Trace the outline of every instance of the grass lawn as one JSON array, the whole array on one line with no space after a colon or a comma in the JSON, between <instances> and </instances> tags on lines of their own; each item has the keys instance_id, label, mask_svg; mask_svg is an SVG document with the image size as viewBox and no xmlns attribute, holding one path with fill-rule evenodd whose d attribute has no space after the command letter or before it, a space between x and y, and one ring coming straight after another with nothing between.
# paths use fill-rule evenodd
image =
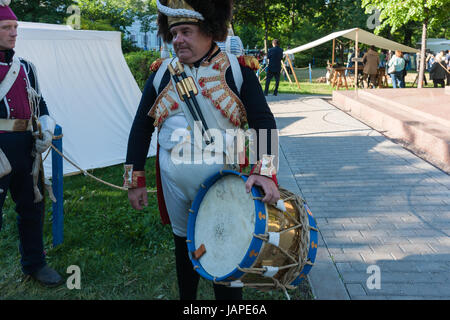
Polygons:
<instances>
[{"instance_id":1,"label":"grass lawn","mask_svg":"<svg viewBox=\"0 0 450 320\"><path fill-rule=\"evenodd\" d=\"M64 244L52 249L51 222L51 204L47 198L44 233L47 262L53 267L66 279L71 275L65 272L70 265L78 265L81 270L81 289L69 290L65 283L58 288L50 289L43 287L34 281L25 279L20 268L20 256L18 252L18 235L13 201L8 197L3 210L3 227L0 233L0 299L164 299L177 300L178 296L174 259L174 246L170 226L163 226L160 221L155 194L149 194L149 206L141 212L133 211L129 205L126 192L110 188L82 175L64 177ZM122 185L123 165L93 170L95 176L117 185ZM280 291L262 293L252 289L244 289L244 299L265 300L285 300L284 294ZM207 300L214 299L212 284L201 278L197 298ZM307 282L303 281L299 289L289 291L292 299L313 299ZM154 184L154 158L147 160L147 181Z\"/></svg>"},{"instance_id":2,"label":"grass lawn","mask_svg":"<svg viewBox=\"0 0 450 320\"><path fill-rule=\"evenodd\" d=\"M312 83L309 82L309 71L304 69L296 69L297 78L299 82L300 90L296 84L294 78L291 74L290 76L293 83L291 83L287 80L285 80L283 74L281 75L279 89L279 93L284 94L291 94L314 95L332 95L333 88L325 83L318 83L314 81L320 77L324 77L326 73L326 68L316 68L312 70ZM272 79L271 83L269 87L269 94L272 94L275 86L275 79ZM260 78L260 82L263 90L265 86L265 71Z\"/></svg>"}]
</instances>

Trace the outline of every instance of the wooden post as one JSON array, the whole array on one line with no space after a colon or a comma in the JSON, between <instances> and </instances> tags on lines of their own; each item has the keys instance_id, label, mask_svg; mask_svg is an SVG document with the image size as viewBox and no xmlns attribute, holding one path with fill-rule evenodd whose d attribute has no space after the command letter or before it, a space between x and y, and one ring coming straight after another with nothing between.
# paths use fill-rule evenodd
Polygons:
<instances>
[{"instance_id":1,"label":"wooden post","mask_svg":"<svg viewBox=\"0 0 450 320\"><path fill-rule=\"evenodd\" d=\"M335 51L336 39L333 39L333 43L332 56L332 67L335 63Z\"/></svg>"},{"instance_id":2,"label":"wooden post","mask_svg":"<svg viewBox=\"0 0 450 320\"><path fill-rule=\"evenodd\" d=\"M309 75L310 83L312 83L312 73L311 62L309 65Z\"/></svg>"},{"instance_id":3,"label":"wooden post","mask_svg":"<svg viewBox=\"0 0 450 320\"><path fill-rule=\"evenodd\" d=\"M55 197L57 201L52 204L53 208L53 219L52 226L53 244L53 248L63 243L64 216L63 213L63 160L61 156L56 152L52 148L52 186ZM60 151L63 152L62 143L62 138L52 141L53 145ZM62 136L62 128L57 124L54 133L55 136Z\"/></svg>"},{"instance_id":4,"label":"wooden post","mask_svg":"<svg viewBox=\"0 0 450 320\"><path fill-rule=\"evenodd\" d=\"M359 35L358 31L359 29L356 30L355 43L355 90L359 89L358 88L358 73L359 61L358 63L359 55Z\"/></svg>"},{"instance_id":5,"label":"wooden post","mask_svg":"<svg viewBox=\"0 0 450 320\"><path fill-rule=\"evenodd\" d=\"M298 79L296 75L295 71L293 67L291 59L290 60L289 55L286 55L287 58L291 69L293 73L296 83L299 89L300 89L300 85L298 81Z\"/></svg>"},{"instance_id":6,"label":"wooden post","mask_svg":"<svg viewBox=\"0 0 450 320\"><path fill-rule=\"evenodd\" d=\"M284 71L285 72L288 79L291 85L292 83L292 81L285 66L283 62L282 63L282 67Z\"/></svg>"}]
</instances>

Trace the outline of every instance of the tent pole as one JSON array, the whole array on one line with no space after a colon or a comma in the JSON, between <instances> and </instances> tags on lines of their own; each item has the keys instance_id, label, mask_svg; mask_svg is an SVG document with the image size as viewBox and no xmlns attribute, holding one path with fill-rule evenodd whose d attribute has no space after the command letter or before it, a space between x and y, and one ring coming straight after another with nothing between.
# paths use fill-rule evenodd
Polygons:
<instances>
[{"instance_id":1,"label":"tent pole","mask_svg":"<svg viewBox=\"0 0 450 320\"><path fill-rule=\"evenodd\" d=\"M336 39L333 39L333 43L332 56L332 67L335 63L335 51Z\"/></svg>"},{"instance_id":2,"label":"tent pole","mask_svg":"<svg viewBox=\"0 0 450 320\"><path fill-rule=\"evenodd\" d=\"M358 41L359 41L358 33L359 29L356 30L355 41L355 90L359 89L358 88L358 69L359 49L359 45Z\"/></svg>"},{"instance_id":3,"label":"tent pole","mask_svg":"<svg viewBox=\"0 0 450 320\"><path fill-rule=\"evenodd\" d=\"M285 56L287 57L289 64L295 79L297 85L300 90L300 85L298 81L298 79L296 75L295 71L293 67L291 59L290 60L289 55Z\"/></svg>"},{"instance_id":4,"label":"tent pole","mask_svg":"<svg viewBox=\"0 0 450 320\"><path fill-rule=\"evenodd\" d=\"M288 73L287 69L284 64L285 63L282 63L282 67L291 85L292 83L292 81Z\"/></svg>"}]
</instances>

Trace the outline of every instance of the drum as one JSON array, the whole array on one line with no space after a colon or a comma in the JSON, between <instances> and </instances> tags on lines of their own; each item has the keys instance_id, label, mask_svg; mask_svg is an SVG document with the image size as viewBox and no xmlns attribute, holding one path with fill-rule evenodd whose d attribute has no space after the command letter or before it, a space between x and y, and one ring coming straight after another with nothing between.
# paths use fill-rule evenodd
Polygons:
<instances>
[{"instance_id":1,"label":"drum","mask_svg":"<svg viewBox=\"0 0 450 320\"><path fill-rule=\"evenodd\" d=\"M223 170L208 179L202 184L189 212L187 239L187 246L194 268L203 278L232 287L250 287L263 290L282 289L292 289L298 286L313 266L318 246L318 230L314 219L306 203L301 197L281 188L280 192L285 208L280 209L262 202L263 195L259 187L253 187L250 193L245 192L245 184L247 177L234 171Z\"/></svg>"}]
</instances>

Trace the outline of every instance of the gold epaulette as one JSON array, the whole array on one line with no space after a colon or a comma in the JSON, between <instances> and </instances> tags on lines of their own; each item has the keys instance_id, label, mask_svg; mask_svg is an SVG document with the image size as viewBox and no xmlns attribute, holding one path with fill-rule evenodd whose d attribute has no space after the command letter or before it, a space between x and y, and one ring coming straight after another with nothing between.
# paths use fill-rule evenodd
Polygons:
<instances>
[{"instance_id":1,"label":"gold epaulette","mask_svg":"<svg viewBox=\"0 0 450 320\"><path fill-rule=\"evenodd\" d=\"M161 58L156 59L151 65L150 68L151 73L152 72L157 72L161 65L165 59Z\"/></svg>"},{"instance_id":2,"label":"gold epaulette","mask_svg":"<svg viewBox=\"0 0 450 320\"><path fill-rule=\"evenodd\" d=\"M238 56L238 60L241 66L248 67L252 69L253 70L259 70L259 61L253 56L242 55L244 56Z\"/></svg>"}]
</instances>

